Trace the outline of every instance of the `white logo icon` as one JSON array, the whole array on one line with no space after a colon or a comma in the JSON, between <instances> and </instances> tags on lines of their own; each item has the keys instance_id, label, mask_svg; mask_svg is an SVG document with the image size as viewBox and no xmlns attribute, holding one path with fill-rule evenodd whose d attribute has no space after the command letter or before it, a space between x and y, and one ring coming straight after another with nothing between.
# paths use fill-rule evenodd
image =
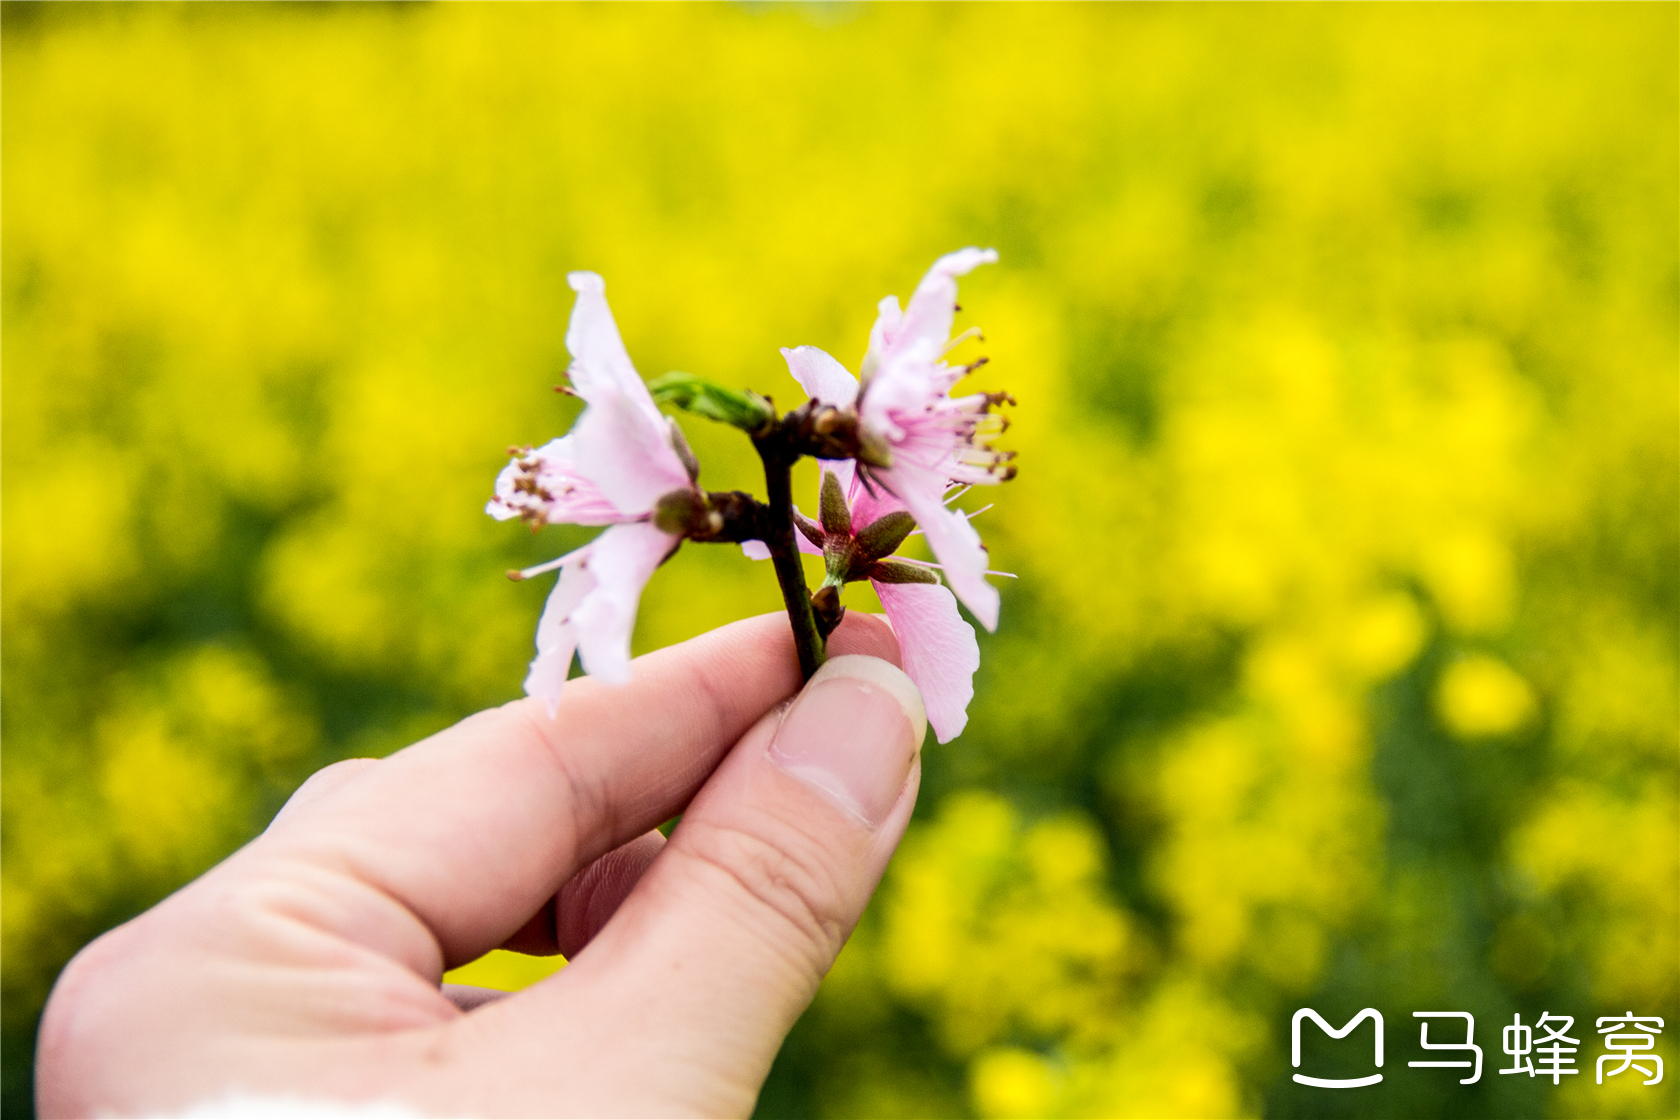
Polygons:
<instances>
[{"instance_id":1,"label":"white logo icon","mask_svg":"<svg viewBox=\"0 0 1680 1120\"><path fill-rule=\"evenodd\" d=\"M1330 1038L1339 1039L1345 1037L1367 1018L1374 1020L1375 1030L1374 1064L1380 1069L1383 1064L1383 1016L1374 1008L1363 1009L1339 1029L1335 1029L1313 1009L1303 1007L1294 1013L1291 1026L1292 1066L1299 1069L1301 1062L1301 1025L1303 1018L1311 1018ZM1338 1079L1316 1078L1297 1073L1292 1076L1296 1083L1323 1088L1352 1088L1373 1085L1382 1081L1383 1074L1379 1073L1360 1078Z\"/></svg>"}]
</instances>

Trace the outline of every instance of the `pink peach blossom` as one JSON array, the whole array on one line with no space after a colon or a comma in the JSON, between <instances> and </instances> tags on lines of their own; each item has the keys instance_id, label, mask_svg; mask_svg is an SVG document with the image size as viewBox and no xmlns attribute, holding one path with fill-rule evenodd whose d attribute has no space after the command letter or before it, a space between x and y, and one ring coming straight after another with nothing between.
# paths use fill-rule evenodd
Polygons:
<instances>
[{"instance_id":1,"label":"pink peach blossom","mask_svg":"<svg viewBox=\"0 0 1680 1120\"><path fill-rule=\"evenodd\" d=\"M945 498L951 487L996 483L1014 475L1007 456L986 446L1001 426L996 417L987 418L992 406L1008 398L1006 394L949 395L955 384L974 367L946 364L955 309L956 278L998 258L993 249L966 248L936 260L902 312L895 296L882 299L863 363L861 383L828 353L809 345L781 350L792 374L814 400L856 412L865 437L887 447L891 465L863 467L870 481L895 496L915 518L940 562L953 590L988 630L996 630L999 602L997 590L986 582L987 552L965 513L948 507Z\"/></svg>"},{"instance_id":2,"label":"pink peach blossom","mask_svg":"<svg viewBox=\"0 0 1680 1120\"><path fill-rule=\"evenodd\" d=\"M486 512L500 520L519 517L535 525L563 523L612 526L588 545L554 561L515 574L524 578L559 568L560 574L537 627L537 651L524 685L527 695L545 697L552 718L575 651L589 674L615 684L629 681L629 645L641 592L653 572L680 542L681 536L661 530L650 521L661 496L695 487L673 436L673 421L661 414L629 358L605 298L603 279L591 272L573 272L567 279L577 296L565 341L573 359L568 378L587 406L570 434L515 456L499 476Z\"/></svg>"}]
</instances>

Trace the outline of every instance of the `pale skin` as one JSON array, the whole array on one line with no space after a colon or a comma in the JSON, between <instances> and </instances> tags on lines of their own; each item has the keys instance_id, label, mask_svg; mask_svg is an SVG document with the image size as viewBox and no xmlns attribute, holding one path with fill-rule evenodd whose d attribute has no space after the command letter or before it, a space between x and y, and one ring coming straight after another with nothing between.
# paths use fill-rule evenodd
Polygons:
<instances>
[{"instance_id":1,"label":"pale skin","mask_svg":"<svg viewBox=\"0 0 1680 1120\"><path fill-rule=\"evenodd\" d=\"M860 916L907 824L920 778L921 708L885 623L851 614L830 639L831 665L804 690L785 614L749 619L637 660L631 685L570 682L553 721L536 699L484 712L386 759L341 761L309 778L260 837L171 898L87 946L62 974L41 1021L36 1100L42 1116L173 1115L234 1092L344 1102L396 1101L420 1116L732 1116L749 1114L776 1052ZM443 972L498 946L566 955L570 964L548 980L508 996L440 988ZM683 820L668 842L654 828L681 811Z\"/></svg>"}]
</instances>

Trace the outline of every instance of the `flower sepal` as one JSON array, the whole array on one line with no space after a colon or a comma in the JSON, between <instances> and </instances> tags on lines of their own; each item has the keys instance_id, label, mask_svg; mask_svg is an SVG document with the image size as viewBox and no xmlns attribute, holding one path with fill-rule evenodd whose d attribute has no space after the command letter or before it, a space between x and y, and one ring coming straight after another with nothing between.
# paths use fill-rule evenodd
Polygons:
<instances>
[{"instance_id":1,"label":"flower sepal","mask_svg":"<svg viewBox=\"0 0 1680 1120\"><path fill-rule=\"evenodd\" d=\"M883 516L855 535L849 532L827 532L818 544L824 553L827 581L836 585L875 579L896 583L917 582L938 582L932 571L907 562L883 559L892 554L917 525L905 511L894 511ZM890 573L884 577L876 574L883 571Z\"/></svg>"},{"instance_id":2,"label":"flower sepal","mask_svg":"<svg viewBox=\"0 0 1680 1120\"><path fill-rule=\"evenodd\" d=\"M830 535L851 535L853 530L850 509L843 488L837 476L833 472L823 471L819 497L819 517L823 530Z\"/></svg>"},{"instance_id":3,"label":"flower sepal","mask_svg":"<svg viewBox=\"0 0 1680 1120\"><path fill-rule=\"evenodd\" d=\"M894 560L886 566L879 562L892 555L916 528L916 520L905 510L890 510L859 530L854 530L853 508L837 473L825 470L822 474L819 496L819 521L814 521L794 509L795 525L812 546L824 555L826 572L825 585L839 586L874 578L876 569L888 570L887 582L939 582L930 574L902 574L897 570L905 569L907 573L921 573L926 570Z\"/></svg>"},{"instance_id":4,"label":"flower sepal","mask_svg":"<svg viewBox=\"0 0 1680 1120\"><path fill-rule=\"evenodd\" d=\"M932 570L915 564L892 560L883 560L871 565L865 577L877 583L896 584L938 584L939 580Z\"/></svg>"},{"instance_id":5,"label":"flower sepal","mask_svg":"<svg viewBox=\"0 0 1680 1120\"><path fill-rule=\"evenodd\" d=\"M857 533L855 544L860 560L872 562L893 554L917 526L915 519L908 511L898 510L884 514Z\"/></svg>"}]
</instances>

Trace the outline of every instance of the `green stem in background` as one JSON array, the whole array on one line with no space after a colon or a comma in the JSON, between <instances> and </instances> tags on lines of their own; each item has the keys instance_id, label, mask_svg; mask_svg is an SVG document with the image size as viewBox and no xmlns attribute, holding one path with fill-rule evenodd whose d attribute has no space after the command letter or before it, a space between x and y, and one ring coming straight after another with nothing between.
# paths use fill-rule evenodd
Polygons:
<instances>
[{"instance_id":1,"label":"green stem in background","mask_svg":"<svg viewBox=\"0 0 1680 1120\"><path fill-rule=\"evenodd\" d=\"M796 543L791 490L792 467L798 456L787 448L781 432L774 429L753 441L765 468L769 516L763 539L770 553L792 629L803 679L809 681L826 659L826 643L818 628Z\"/></svg>"}]
</instances>

